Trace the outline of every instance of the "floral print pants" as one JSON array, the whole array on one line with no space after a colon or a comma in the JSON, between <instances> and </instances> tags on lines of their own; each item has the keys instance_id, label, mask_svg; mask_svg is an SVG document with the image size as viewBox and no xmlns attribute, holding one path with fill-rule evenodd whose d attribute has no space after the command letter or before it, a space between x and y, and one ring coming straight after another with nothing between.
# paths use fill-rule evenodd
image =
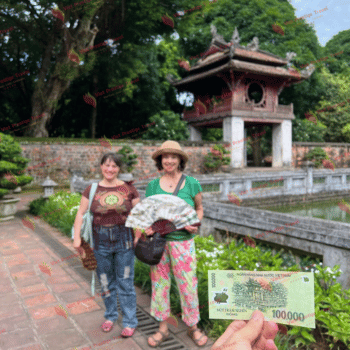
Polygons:
<instances>
[{"instance_id":1,"label":"floral print pants","mask_svg":"<svg viewBox=\"0 0 350 350\"><path fill-rule=\"evenodd\" d=\"M151 267L152 292L151 309L151 314L156 320L161 321L167 320L170 316L170 288L171 284L170 269L171 268L175 278L180 295L180 299L182 310L182 320L190 327L195 325L200 321L197 288L198 284L198 280L196 276L196 267L195 246L194 239L183 241L167 241L164 253L159 264Z\"/></svg>"}]
</instances>

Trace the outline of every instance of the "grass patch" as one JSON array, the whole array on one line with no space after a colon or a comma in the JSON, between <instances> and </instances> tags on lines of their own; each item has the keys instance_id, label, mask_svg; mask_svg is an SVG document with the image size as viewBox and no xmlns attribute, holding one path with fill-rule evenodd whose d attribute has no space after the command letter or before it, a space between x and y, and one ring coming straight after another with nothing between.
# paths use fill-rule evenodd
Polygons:
<instances>
[{"instance_id":1,"label":"grass patch","mask_svg":"<svg viewBox=\"0 0 350 350\"><path fill-rule=\"evenodd\" d=\"M219 192L220 190L220 184L202 184L201 187L202 185L203 192Z\"/></svg>"}]
</instances>

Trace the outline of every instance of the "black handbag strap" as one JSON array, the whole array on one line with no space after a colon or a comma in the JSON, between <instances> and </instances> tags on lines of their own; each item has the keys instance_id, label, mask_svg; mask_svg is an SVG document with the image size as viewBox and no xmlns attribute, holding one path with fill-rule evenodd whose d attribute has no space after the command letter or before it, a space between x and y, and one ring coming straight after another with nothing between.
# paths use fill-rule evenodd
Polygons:
<instances>
[{"instance_id":1,"label":"black handbag strap","mask_svg":"<svg viewBox=\"0 0 350 350\"><path fill-rule=\"evenodd\" d=\"M174 193L173 191L173 195L176 196L178 193L182 184L186 177L186 175L182 174L182 175L177 185L177 188L176 186Z\"/></svg>"}]
</instances>

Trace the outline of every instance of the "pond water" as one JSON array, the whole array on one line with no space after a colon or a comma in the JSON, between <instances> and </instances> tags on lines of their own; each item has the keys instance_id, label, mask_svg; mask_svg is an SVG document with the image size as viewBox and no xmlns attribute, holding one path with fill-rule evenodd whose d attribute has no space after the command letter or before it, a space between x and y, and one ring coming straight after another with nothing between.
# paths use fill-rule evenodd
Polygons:
<instances>
[{"instance_id":1,"label":"pond water","mask_svg":"<svg viewBox=\"0 0 350 350\"><path fill-rule=\"evenodd\" d=\"M268 210L283 213L289 213L295 215L322 219L335 221L347 223L350 223L350 215L346 211L341 209L338 204L341 203L348 204L349 208L348 211L350 214L350 199L345 197L344 202L340 199L317 202L304 204L292 205L286 205L274 207L269 207L261 208ZM347 209L344 205L342 209Z\"/></svg>"}]
</instances>

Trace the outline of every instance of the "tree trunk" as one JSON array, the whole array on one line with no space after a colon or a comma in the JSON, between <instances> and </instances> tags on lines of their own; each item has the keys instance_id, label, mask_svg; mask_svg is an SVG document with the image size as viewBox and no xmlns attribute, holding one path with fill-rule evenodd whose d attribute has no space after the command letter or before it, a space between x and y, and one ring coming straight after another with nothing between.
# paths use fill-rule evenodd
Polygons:
<instances>
[{"instance_id":1,"label":"tree trunk","mask_svg":"<svg viewBox=\"0 0 350 350\"><path fill-rule=\"evenodd\" d=\"M66 90L69 87L70 81L64 82L56 79L50 83L52 90L41 91L38 87L35 88L32 99L32 114L31 121L28 128L26 130L26 136L37 137L49 137L48 131L46 127L50 121L56 109L56 105L62 95Z\"/></svg>"},{"instance_id":2,"label":"tree trunk","mask_svg":"<svg viewBox=\"0 0 350 350\"><path fill-rule=\"evenodd\" d=\"M63 25L63 33L61 36L53 32L49 38L43 54L42 64L38 74L38 79L36 82L32 98L32 115L30 123L26 129L25 135L33 137L48 137L49 133L46 127L51 120L56 110L58 102L64 92L69 88L71 81L77 78L84 70L84 65L80 66L80 58L77 53L93 45L96 35L98 31L97 27L90 29L91 23L95 13L92 13L89 19L83 19L74 30ZM56 60L54 69L52 69L52 57L55 56ZM55 53L55 49L60 43L61 49L59 53ZM97 11L98 7L94 10Z\"/></svg>"},{"instance_id":3,"label":"tree trunk","mask_svg":"<svg viewBox=\"0 0 350 350\"><path fill-rule=\"evenodd\" d=\"M258 167L262 165L262 161L261 142L261 138L259 137L252 139L252 143L253 159L253 165ZM255 134L259 134L261 132L262 128L263 127L254 127L253 129L255 133Z\"/></svg>"},{"instance_id":4,"label":"tree trunk","mask_svg":"<svg viewBox=\"0 0 350 350\"><path fill-rule=\"evenodd\" d=\"M97 106L92 110L91 129L91 136L94 140L96 137L96 128L97 110ZM98 75L95 73L93 76L94 93L96 97L96 95L98 91Z\"/></svg>"}]
</instances>

